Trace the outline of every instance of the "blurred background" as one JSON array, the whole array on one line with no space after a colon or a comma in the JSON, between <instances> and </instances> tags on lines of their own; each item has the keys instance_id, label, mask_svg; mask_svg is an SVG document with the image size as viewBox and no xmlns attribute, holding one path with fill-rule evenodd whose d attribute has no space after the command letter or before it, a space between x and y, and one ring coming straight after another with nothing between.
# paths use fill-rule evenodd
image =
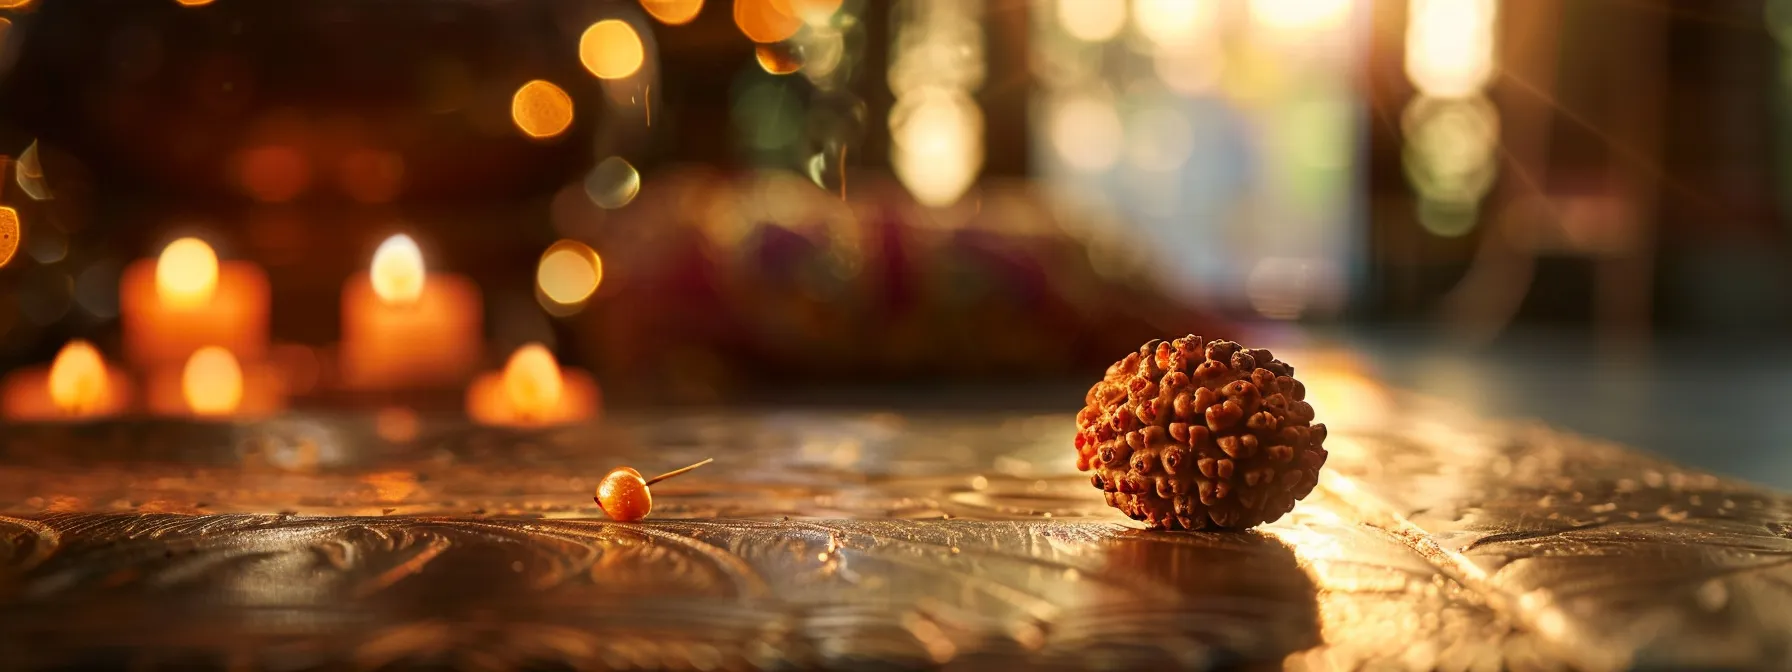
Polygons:
<instances>
[{"instance_id":1,"label":"blurred background","mask_svg":"<svg viewBox=\"0 0 1792 672\"><path fill-rule=\"evenodd\" d=\"M518 346L539 341L598 380L606 404L826 404L1073 409L1106 365L1150 338L1192 333L1254 341L1324 361L1326 370L1628 443L1731 476L1792 487L1792 428L1777 405L1792 396L1792 355L1781 332L1792 316L1792 0L565 0L0 0L0 370L46 363L74 337L119 353L123 269L187 235L266 272L274 359L295 398L330 398L345 283L394 232L414 237L430 269L471 278L483 303L483 366L496 367Z\"/></svg>"}]
</instances>

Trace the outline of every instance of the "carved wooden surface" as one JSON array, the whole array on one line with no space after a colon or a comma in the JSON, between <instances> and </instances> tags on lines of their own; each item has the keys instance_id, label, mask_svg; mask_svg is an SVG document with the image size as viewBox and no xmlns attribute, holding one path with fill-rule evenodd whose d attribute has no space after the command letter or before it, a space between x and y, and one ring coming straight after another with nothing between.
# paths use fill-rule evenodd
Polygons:
<instances>
[{"instance_id":1,"label":"carved wooden surface","mask_svg":"<svg viewBox=\"0 0 1792 672\"><path fill-rule=\"evenodd\" d=\"M21 667L102 666L300 669L348 667L794 669L821 667L1285 667L1295 669L1521 669L1792 665L1792 511L1785 496L1679 469L1624 449L1531 426L1485 423L1438 408L1426 423L1393 425L1367 412L1334 424L1332 463L1318 490L1286 519L1247 533L1148 533L1112 511L1071 463L1070 415L777 413L639 415L539 433L430 422L408 443L381 441L364 418L302 416L241 426L124 422L79 426L11 425L0 436L0 662ZM599 477L620 463L651 473L713 455L717 464L655 487L654 517L632 525L606 521L589 497Z\"/></svg>"}]
</instances>

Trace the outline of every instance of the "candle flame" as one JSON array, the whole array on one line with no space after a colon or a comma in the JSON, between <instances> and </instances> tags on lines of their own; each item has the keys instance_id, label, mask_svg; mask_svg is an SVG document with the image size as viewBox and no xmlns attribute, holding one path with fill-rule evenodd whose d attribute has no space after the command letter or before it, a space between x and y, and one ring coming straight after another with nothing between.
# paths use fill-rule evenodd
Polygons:
<instances>
[{"instance_id":1,"label":"candle flame","mask_svg":"<svg viewBox=\"0 0 1792 672\"><path fill-rule=\"evenodd\" d=\"M183 394L190 409L198 415L228 415L237 409L243 397L243 373L237 360L225 347L209 346L198 350L189 358L183 370L182 381Z\"/></svg>"},{"instance_id":2,"label":"candle flame","mask_svg":"<svg viewBox=\"0 0 1792 672\"><path fill-rule=\"evenodd\" d=\"M48 379L49 393L53 404L60 410L73 415L85 415L96 411L102 404L107 394L107 374L105 365L98 351L87 341L76 339L66 344L58 354L51 367Z\"/></svg>"},{"instance_id":3,"label":"candle flame","mask_svg":"<svg viewBox=\"0 0 1792 672\"><path fill-rule=\"evenodd\" d=\"M195 307L209 302L217 287L219 272L218 260L213 248L198 238L186 237L174 241L164 248L157 261L155 275L155 287L158 298L165 304L183 307Z\"/></svg>"},{"instance_id":4,"label":"candle flame","mask_svg":"<svg viewBox=\"0 0 1792 672\"><path fill-rule=\"evenodd\" d=\"M407 235L399 234L390 237L380 244L374 255L370 275L374 292L384 302L390 304L412 304L421 296L427 276L421 252L414 240Z\"/></svg>"},{"instance_id":5,"label":"candle flame","mask_svg":"<svg viewBox=\"0 0 1792 672\"><path fill-rule=\"evenodd\" d=\"M563 381L559 365L546 347L538 343L531 343L516 350L508 361L503 373L503 385L510 404L519 416L537 418L546 417L558 406L563 392Z\"/></svg>"}]
</instances>

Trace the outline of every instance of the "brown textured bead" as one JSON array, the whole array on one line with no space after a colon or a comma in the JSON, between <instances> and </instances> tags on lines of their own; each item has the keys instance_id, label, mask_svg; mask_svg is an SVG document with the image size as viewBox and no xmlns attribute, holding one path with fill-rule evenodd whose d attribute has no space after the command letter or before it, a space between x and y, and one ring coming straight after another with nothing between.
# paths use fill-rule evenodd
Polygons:
<instances>
[{"instance_id":1,"label":"brown textured bead","mask_svg":"<svg viewBox=\"0 0 1792 672\"><path fill-rule=\"evenodd\" d=\"M1233 342L1189 336L1168 341L1152 341L1114 364L1085 397L1086 406L1077 414L1076 452L1078 469L1093 470L1091 483L1110 505L1154 528L1187 529L1243 528L1280 518L1313 489L1326 458L1324 424L1312 424L1313 410L1291 367L1266 350L1245 348Z\"/></svg>"}]
</instances>

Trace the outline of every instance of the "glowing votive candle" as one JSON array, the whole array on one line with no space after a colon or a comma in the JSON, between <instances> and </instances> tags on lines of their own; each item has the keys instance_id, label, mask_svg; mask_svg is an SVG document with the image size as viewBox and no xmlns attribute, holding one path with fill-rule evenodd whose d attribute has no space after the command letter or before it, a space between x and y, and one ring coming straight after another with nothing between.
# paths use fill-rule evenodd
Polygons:
<instances>
[{"instance_id":1,"label":"glowing votive candle","mask_svg":"<svg viewBox=\"0 0 1792 672\"><path fill-rule=\"evenodd\" d=\"M97 350L86 341L74 340L65 345L49 368L22 369L9 374L0 386L0 408L6 418L17 420L84 420L119 414L128 409L131 397L131 383L124 371L107 365Z\"/></svg>"},{"instance_id":2,"label":"glowing votive candle","mask_svg":"<svg viewBox=\"0 0 1792 672\"><path fill-rule=\"evenodd\" d=\"M148 410L153 414L210 418L242 418L272 415L283 409L285 393L283 381L276 367L267 363L241 362L225 348L209 346L197 351L180 366L161 367L149 375L146 392Z\"/></svg>"},{"instance_id":3,"label":"glowing votive candle","mask_svg":"<svg viewBox=\"0 0 1792 672\"><path fill-rule=\"evenodd\" d=\"M264 272L252 263L240 261L219 262L211 247L197 238L183 238L170 243L155 260L140 260L128 266L121 277L120 308L127 359L143 367L179 365L202 346L221 346L248 360L261 360L268 346L269 286Z\"/></svg>"},{"instance_id":4,"label":"glowing votive candle","mask_svg":"<svg viewBox=\"0 0 1792 672\"><path fill-rule=\"evenodd\" d=\"M482 374L467 389L466 407L469 417L480 424L506 426L537 426L577 422L595 417L600 403L600 392L591 375L578 370L561 368L547 348L539 344L528 344L513 352L502 372Z\"/></svg>"},{"instance_id":5,"label":"glowing votive candle","mask_svg":"<svg viewBox=\"0 0 1792 672\"><path fill-rule=\"evenodd\" d=\"M482 347L482 308L479 292L474 282L459 276L426 272L420 250L410 237L397 234L379 245L369 272L352 276L344 286L342 301L343 337L339 354L343 384L352 389L408 389L445 386L465 380L477 365Z\"/></svg>"}]
</instances>

